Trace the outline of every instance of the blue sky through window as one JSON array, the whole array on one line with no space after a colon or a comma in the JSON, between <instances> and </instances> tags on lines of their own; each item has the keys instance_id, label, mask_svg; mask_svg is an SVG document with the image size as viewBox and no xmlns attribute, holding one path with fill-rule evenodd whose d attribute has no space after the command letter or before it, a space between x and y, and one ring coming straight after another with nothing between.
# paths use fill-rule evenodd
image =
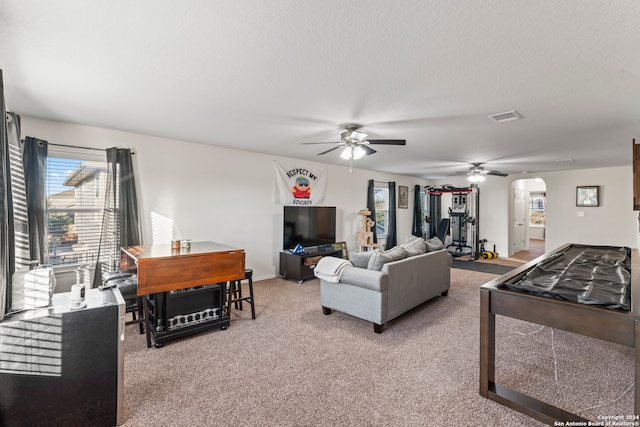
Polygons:
<instances>
[{"instance_id":1,"label":"blue sky through window","mask_svg":"<svg viewBox=\"0 0 640 427\"><path fill-rule=\"evenodd\" d=\"M46 193L47 197L73 188L72 186L64 186L63 183L69 175L82 161L71 159L57 158L49 157L47 160L47 171L48 179Z\"/></svg>"}]
</instances>

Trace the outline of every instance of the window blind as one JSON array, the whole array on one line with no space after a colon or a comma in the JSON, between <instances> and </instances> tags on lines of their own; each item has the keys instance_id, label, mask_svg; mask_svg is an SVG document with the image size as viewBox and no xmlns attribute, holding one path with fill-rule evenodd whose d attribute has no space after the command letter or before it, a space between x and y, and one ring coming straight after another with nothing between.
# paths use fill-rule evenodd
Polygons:
<instances>
[{"instance_id":1,"label":"window blind","mask_svg":"<svg viewBox=\"0 0 640 427\"><path fill-rule=\"evenodd\" d=\"M46 190L47 198L47 244L50 263L55 266L92 264L96 262L100 240L107 183L107 170L106 157L101 161L96 160L93 154L90 159L54 157L47 158Z\"/></svg>"}]
</instances>

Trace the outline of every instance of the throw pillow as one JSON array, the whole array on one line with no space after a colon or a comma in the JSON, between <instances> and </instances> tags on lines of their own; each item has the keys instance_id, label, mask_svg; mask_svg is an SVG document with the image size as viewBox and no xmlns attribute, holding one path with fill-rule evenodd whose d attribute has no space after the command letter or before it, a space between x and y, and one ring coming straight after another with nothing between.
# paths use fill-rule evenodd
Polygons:
<instances>
[{"instance_id":1,"label":"throw pillow","mask_svg":"<svg viewBox=\"0 0 640 427\"><path fill-rule=\"evenodd\" d=\"M428 252L444 249L445 247L443 242L437 237L433 237L433 238L427 240L426 243L428 247Z\"/></svg>"},{"instance_id":2,"label":"throw pillow","mask_svg":"<svg viewBox=\"0 0 640 427\"><path fill-rule=\"evenodd\" d=\"M395 260L403 259L406 258L406 253L404 249L400 246L396 246L383 252L385 254L389 256Z\"/></svg>"},{"instance_id":3,"label":"throw pillow","mask_svg":"<svg viewBox=\"0 0 640 427\"><path fill-rule=\"evenodd\" d=\"M416 236L408 236L405 243L400 246L405 250L407 257L423 254L427 252L427 244L425 240Z\"/></svg>"},{"instance_id":4,"label":"throw pillow","mask_svg":"<svg viewBox=\"0 0 640 427\"><path fill-rule=\"evenodd\" d=\"M424 240L419 237L412 235L407 235L405 239L405 244L415 242L413 241L420 240Z\"/></svg>"},{"instance_id":5,"label":"throw pillow","mask_svg":"<svg viewBox=\"0 0 640 427\"><path fill-rule=\"evenodd\" d=\"M427 252L427 249L426 242L423 248L419 247L410 247L404 248L407 255L407 257L411 257L419 255L421 255Z\"/></svg>"},{"instance_id":6,"label":"throw pillow","mask_svg":"<svg viewBox=\"0 0 640 427\"><path fill-rule=\"evenodd\" d=\"M370 259L374 253L378 252L380 251L366 251L364 252L354 252L349 255L350 260L355 267L363 268L367 269Z\"/></svg>"},{"instance_id":7,"label":"throw pillow","mask_svg":"<svg viewBox=\"0 0 640 427\"><path fill-rule=\"evenodd\" d=\"M381 252L374 252L370 258L368 264L367 269L372 270L380 271L382 267L385 263L390 262L390 257L389 257Z\"/></svg>"},{"instance_id":8,"label":"throw pillow","mask_svg":"<svg viewBox=\"0 0 640 427\"><path fill-rule=\"evenodd\" d=\"M402 247L397 246L384 252L374 252L369 261L367 269L372 270L380 271L383 265L389 262L395 261L406 258L406 253Z\"/></svg>"}]
</instances>

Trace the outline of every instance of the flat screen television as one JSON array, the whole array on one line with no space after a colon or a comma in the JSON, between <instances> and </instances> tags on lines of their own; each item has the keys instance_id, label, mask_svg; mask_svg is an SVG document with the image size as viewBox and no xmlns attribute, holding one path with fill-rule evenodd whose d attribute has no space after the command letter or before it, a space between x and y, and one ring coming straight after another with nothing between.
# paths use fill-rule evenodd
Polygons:
<instances>
[{"instance_id":1,"label":"flat screen television","mask_svg":"<svg viewBox=\"0 0 640 427\"><path fill-rule=\"evenodd\" d=\"M336 235L336 208L323 206L284 206L283 250L292 249L298 244L305 247L317 246L335 243Z\"/></svg>"}]
</instances>

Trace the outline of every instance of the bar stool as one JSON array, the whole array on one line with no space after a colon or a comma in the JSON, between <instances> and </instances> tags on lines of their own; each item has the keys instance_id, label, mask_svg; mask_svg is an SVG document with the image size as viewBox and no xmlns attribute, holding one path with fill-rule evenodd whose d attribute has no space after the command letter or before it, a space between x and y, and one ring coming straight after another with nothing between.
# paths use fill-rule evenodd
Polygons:
<instances>
[{"instance_id":1,"label":"bar stool","mask_svg":"<svg viewBox=\"0 0 640 427\"><path fill-rule=\"evenodd\" d=\"M240 280L234 280L229 282L229 288L227 292L228 296L228 314L231 310L231 304L233 303L235 308L241 310L243 309L243 301L248 302L251 306L252 319L256 319L255 312L254 297L252 277L252 269L246 269L245 272L244 279ZM242 296L242 280L248 280L249 290L249 296Z\"/></svg>"},{"instance_id":2,"label":"bar stool","mask_svg":"<svg viewBox=\"0 0 640 427\"><path fill-rule=\"evenodd\" d=\"M132 314L132 320L126 321L124 325L139 324L139 328L140 334L144 334L144 317L142 313L142 298L137 296L137 282L130 279L121 279L116 281L116 285L126 302L126 312Z\"/></svg>"},{"instance_id":3,"label":"bar stool","mask_svg":"<svg viewBox=\"0 0 640 427\"><path fill-rule=\"evenodd\" d=\"M125 301L126 306L125 313L132 313L132 320L125 322L125 325L135 324L139 324L140 334L144 334L144 317L142 314L142 302L141 297L137 296L137 278L133 273L126 271L115 271L111 272L103 273L103 280L105 284L113 284L117 287Z\"/></svg>"}]
</instances>

